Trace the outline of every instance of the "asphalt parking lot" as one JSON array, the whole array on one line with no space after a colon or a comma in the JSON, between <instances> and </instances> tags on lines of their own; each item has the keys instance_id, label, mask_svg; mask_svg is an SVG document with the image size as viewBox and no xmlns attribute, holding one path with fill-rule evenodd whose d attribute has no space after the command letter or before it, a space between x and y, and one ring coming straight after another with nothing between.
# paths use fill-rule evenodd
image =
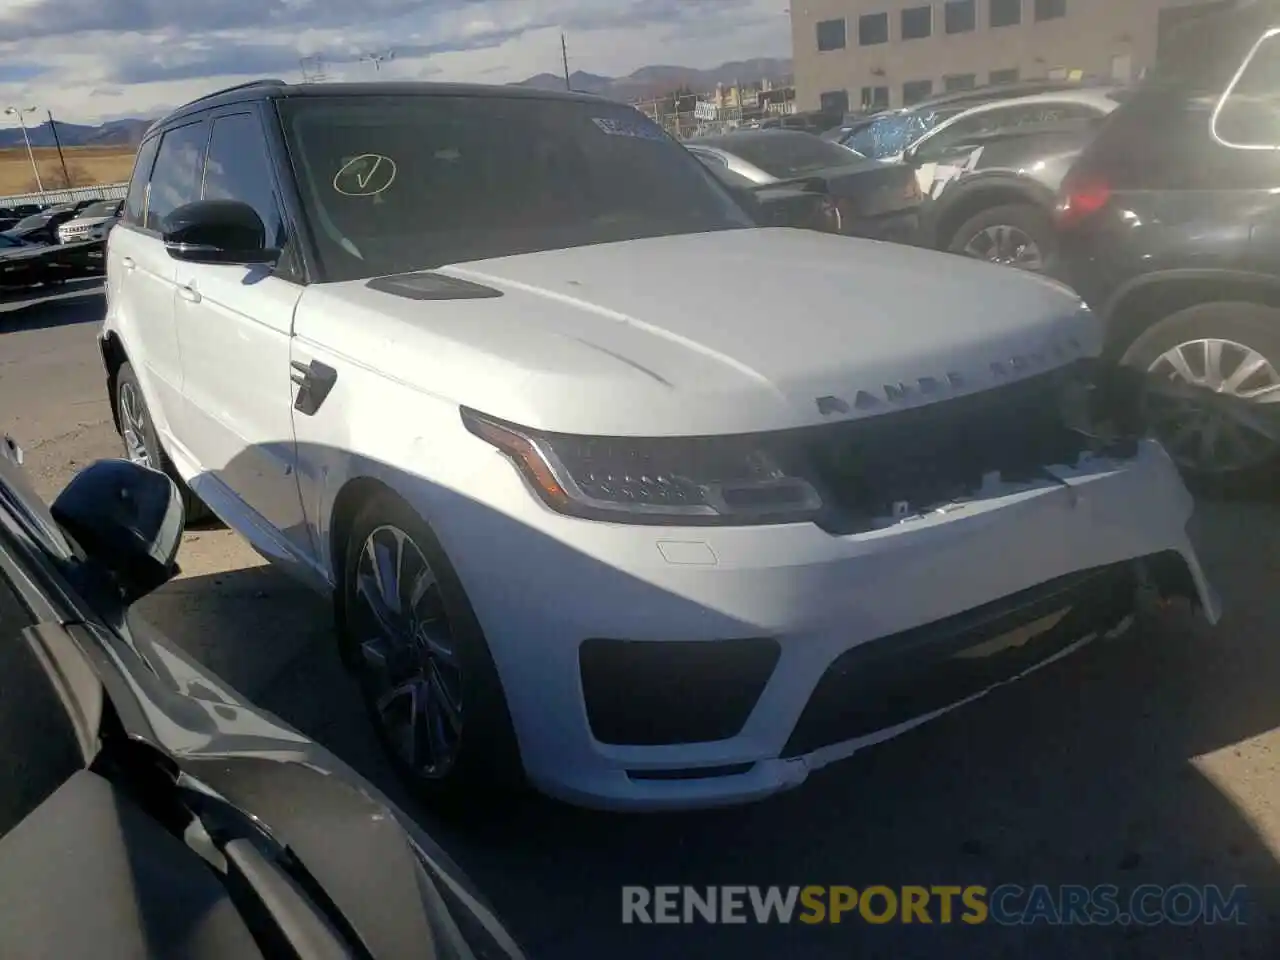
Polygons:
<instances>
[{"instance_id":1,"label":"asphalt parking lot","mask_svg":"<svg viewBox=\"0 0 1280 960\"><path fill-rule=\"evenodd\" d=\"M498 907L536 958L675 958L1030 957L1276 957L1280 902L1280 508L1273 504L1202 504L1194 535L1228 613L1213 631L1179 608L1169 609L1124 638L1100 644L894 742L817 773L798 792L734 810L644 817L586 813L539 801L513 803L507 817L464 831L437 824L394 787L336 655L325 603L268 568L228 529L188 531L180 556L182 576L142 603L146 616L243 693L323 742L422 816ZM821 927L622 926L622 885L796 884L995 885L1004 884L1246 884L1250 889L1249 925L1126 928L869 925L858 919ZM51 497L82 464L117 454L94 337L104 306L98 283L82 283L47 297L0 300L0 429L19 440L38 489Z\"/></svg>"}]
</instances>

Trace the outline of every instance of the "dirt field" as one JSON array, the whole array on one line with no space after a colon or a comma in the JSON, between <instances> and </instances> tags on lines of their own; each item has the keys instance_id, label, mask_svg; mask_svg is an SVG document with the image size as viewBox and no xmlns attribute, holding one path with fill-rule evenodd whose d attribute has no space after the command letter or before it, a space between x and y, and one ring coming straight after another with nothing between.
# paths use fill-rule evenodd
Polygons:
<instances>
[{"instance_id":1,"label":"dirt field","mask_svg":"<svg viewBox=\"0 0 1280 960\"><path fill-rule=\"evenodd\" d=\"M64 152L72 186L87 186L122 182L130 177L135 149L127 147L109 146L105 147L65 147ZM0 197L36 191L37 187L30 160L24 147L0 149ZM60 189L67 186L56 149L51 148L37 148L34 152L45 189Z\"/></svg>"}]
</instances>

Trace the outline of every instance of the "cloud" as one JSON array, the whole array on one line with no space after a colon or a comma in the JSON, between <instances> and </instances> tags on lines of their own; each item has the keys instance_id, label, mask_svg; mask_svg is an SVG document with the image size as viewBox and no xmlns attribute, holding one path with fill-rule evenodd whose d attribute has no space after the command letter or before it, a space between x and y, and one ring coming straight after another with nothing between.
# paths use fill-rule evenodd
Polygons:
<instances>
[{"instance_id":1,"label":"cloud","mask_svg":"<svg viewBox=\"0 0 1280 960\"><path fill-rule=\"evenodd\" d=\"M66 0L2 0L0 14L0 99L23 99L49 106L60 118L90 123L105 115L180 103L222 86L267 75L298 81L303 58L314 58L331 78L441 79L505 82L560 69L559 32L568 34L571 69L617 76L654 62L706 67L729 59L786 54L790 42L785 0L99 0L71 3ZM376 74L362 56L389 49L396 54Z\"/></svg>"}]
</instances>

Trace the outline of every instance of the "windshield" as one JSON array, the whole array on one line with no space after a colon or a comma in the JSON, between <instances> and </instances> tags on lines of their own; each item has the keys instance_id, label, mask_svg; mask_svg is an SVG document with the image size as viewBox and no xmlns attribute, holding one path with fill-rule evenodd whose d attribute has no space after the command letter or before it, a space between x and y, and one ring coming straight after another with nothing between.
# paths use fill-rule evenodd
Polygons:
<instances>
[{"instance_id":1,"label":"windshield","mask_svg":"<svg viewBox=\"0 0 1280 960\"><path fill-rule=\"evenodd\" d=\"M856 163L859 158L840 145L826 141L817 136L799 131L780 131L773 133L745 136L725 140L720 146L768 174L779 179L792 179L826 169Z\"/></svg>"},{"instance_id":2,"label":"windshield","mask_svg":"<svg viewBox=\"0 0 1280 960\"><path fill-rule=\"evenodd\" d=\"M281 102L280 109L306 208L329 280L352 280L481 259L647 237L751 227L752 221L698 161L637 110L614 104L552 99L451 96L297 98Z\"/></svg>"},{"instance_id":3,"label":"windshield","mask_svg":"<svg viewBox=\"0 0 1280 960\"><path fill-rule=\"evenodd\" d=\"M108 217L113 215L118 205L118 201L100 201L89 205L82 209L77 216L80 218L97 218Z\"/></svg>"},{"instance_id":4,"label":"windshield","mask_svg":"<svg viewBox=\"0 0 1280 960\"><path fill-rule=\"evenodd\" d=\"M862 126L845 142L845 146L871 159L884 159L897 156L924 134L945 120L959 113L959 109L945 110L940 109L887 115L875 119Z\"/></svg>"},{"instance_id":5,"label":"windshield","mask_svg":"<svg viewBox=\"0 0 1280 960\"><path fill-rule=\"evenodd\" d=\"M48 223L50 218L48 214L38 214L21 219L12 229L16 231L21 231L42 226Z\"/></svg>"},{"instance_id":6,"label":"windshield","mask_svg":"<svg viewBox=\"0 0 1280 960\"><path fill-rule=\"evenodd\" d=\"M5 248L25 246L25 244L19 239L4 233L0 233L0 246Z\"/></svg>"}]
</instances>

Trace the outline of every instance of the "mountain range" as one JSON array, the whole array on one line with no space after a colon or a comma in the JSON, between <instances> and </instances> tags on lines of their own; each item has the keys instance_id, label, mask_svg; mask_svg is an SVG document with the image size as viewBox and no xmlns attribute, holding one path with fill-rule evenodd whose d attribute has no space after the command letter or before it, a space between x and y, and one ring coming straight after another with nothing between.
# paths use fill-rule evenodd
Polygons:
<instances>
[{"instance_id":1,"label":"mountain range","mask_svg":"<svg viewBox=\"0 0 1280 960\"><path fill-rule=\"evenodd\" d=\"M597 95L624 102L662 96L678 89L688 89L698 93L710 93L718 84L755 83L766 79L775 84L789 83L792 78L792 62L784 58L758 58L741 61L731 61L710 69L665 65L645 66L624 77L612 77L577 71L570 74L570 85L573 90ZM63 146L131 147L137 145L154 118L126 118L109 121L96 126L57 122L57 135ZM548 90L563 90L566 84L562 75L540 73L513 85ZM48 121L28 127L31 144L36 147L53 147L56 143ZM15 125L0 129L0 149L23 146L22 130Z\"/></svg>"}]
</instances>

